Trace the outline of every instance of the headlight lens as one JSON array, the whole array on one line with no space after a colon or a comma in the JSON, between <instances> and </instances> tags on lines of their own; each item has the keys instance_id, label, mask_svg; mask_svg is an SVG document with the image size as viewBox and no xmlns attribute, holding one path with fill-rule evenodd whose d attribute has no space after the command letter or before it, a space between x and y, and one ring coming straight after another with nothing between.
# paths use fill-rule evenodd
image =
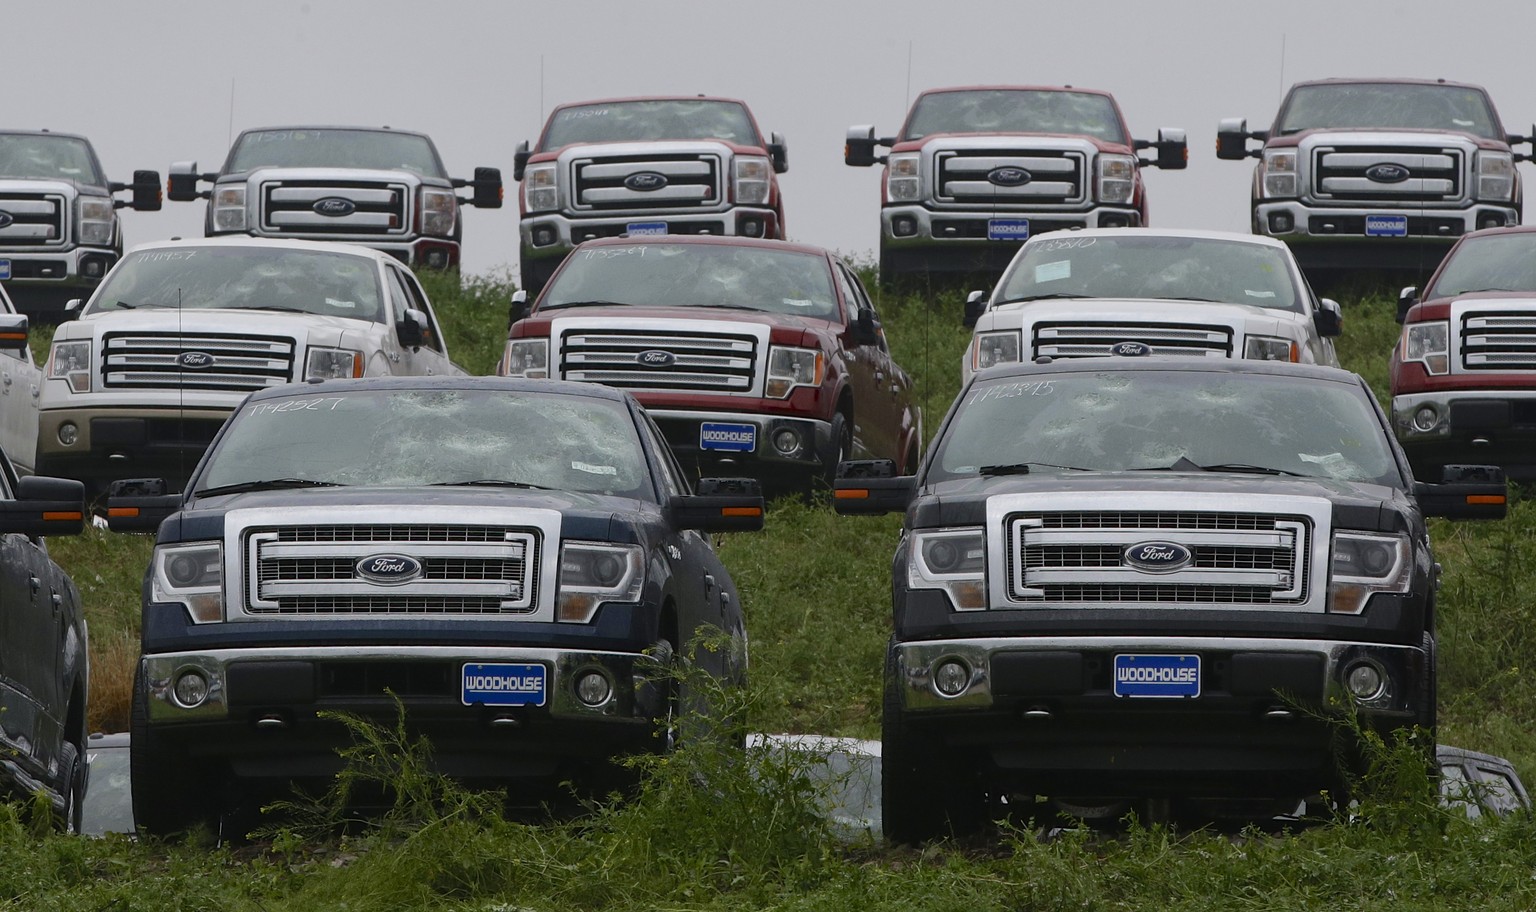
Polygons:
<instances>
[{"instance_id":1,"label":"headlight lens","mask_svg":"<svg viewBox=\"0 0 1536 912\"><path fill-rule=\"evenodd\" d=\"M908 585L910 589L942 589L947 593L952 606L957 611L983 610L987 607L985 589L985 544L983 532L979 528L915 531L909 536L910 550L908 557Z\"/></svg>"},{"instance_id":2,"label":"headlight lens","mask_svg":"<svg viewBox=\"0 0 1536 912\"><path fill-rule=\"evenodd\" d=\"M1512 153L1485 151L1479 151L1477 155L1478 187L1478 199L1487 201L1509 202L1512 198L1515 179L1515 168Z\"/></svg>"},{"instance_id":3,"label":"headlight lens","mask_svg":"<svg viewBox=\"0 0 1536 912\"><path fill-rule=\"evenodd\" d=\"M1371 596L1377 592L1404 593L1409 591L1411 568L1409 545L1406 535L1344 531L1334 533L1329 595L1329 610L1340 613L1359 614L1366 608Z\"/></svg>"},{"instance_id":4,"label":"headlight lens","mask_svg":"<svg viewBox=\"0 0 1536 912\"><path fill-rule=\"evenodd\" d=\"M557 595L557 619L562 622L587 623L604 602L639 602L644 582L644 555L640 546L584 542L565 542L561 549L559 589Z\"/></svg>"},{"instance_id":5,"label":"headlight lens","mask_svg":"<svg viewBox=\"0 0 1536 912\"><path fill-rule=\"evenodd\" d=\"M311 347L306 358L305 380L314 380L358 378L363 376L364 360L361 352L344 349Z\"/></svg>"},{"instance_id":6,"label":"headlight lens","mask_svg":"<svg viewBox=\"0 0 1536 912\"><path fill-rule=\"evenodd\" d=\"M48 365L47 376L51 379L65 379L73 393L88 393L91 388L91 341L83 341L57 341L52 344Z\"/></svg>"},{"instance_id":7,"label":"headlight lens","mask_svg":"<svg viewBox=\"0 0 1536 912\"><path fill-rule=\"evenodd\" d=\"M823 356L819 350L773 346L770 351L765 397L779 399L787 398L796 386L820 387L823 377Z\"/></svg>"},{"instance_id":8,"label":"headlight lens","mask_svg":"<svg viewBox=\"0 0 1536 912\"><path fill-rule=\"evenodd\" d=\"M1298 157L1297 150L1293 148L1266 150L1263 157L1264 177L1264 195L1268 198L1295 198L1298 194Z\"/></svg>"},{"instance_id":9,"label":"headlight lens","mask_svg":"<svg viewBox=\"0 0 1536 912\"><path fill-rule=\"evenodd\" d=\"M95 197L81 197L78 204L79 212L78 235L79 243L83 245L103 246L110 245L113 239L114 206L111 200Z\"/></svg>"},{"instance_id":10,"label":"headlight lens","mask_svg":"<svg viewBox=\"0 0 1536 912\"><path fill-rule=\"evenodd\" d=\"M548 340L544 338L509 339L505 349L503 361L503 376L542 379L548 378Z\"/></svg>"},{"instance_id":11,"label":"headlight lens","mask_svg":"<svg viewBox=\"0 0 1536 912\"><path fill-rule=\"evenodd\" d=\"M152 568L152 600L158 602L179 603L186 607L194 623L218 622L223 616L222 575L223 567L221 542L182 545L159 546L155 549Z\"/></svg>"},{"instance_id":12,"label":"headlight lens","mask_svg":"<svg viewBox=\"0 0 1536 912\"><path fill-rule=\"evenodd\" d=\"M734 166L734 199L738 204L751 205L764 205L768 203L772 172L769 159L761 157L737 157Z\"/></svg>"},{"instance_id":13,"label":"headlight lens","mask_svg":"<svg viewBox=\"0 0 1536 912\"><path fill-rule=\"evenodd\" d=\"M452 191L424 187L421 191L421 230L423 234L444 237L452 235L456 225L457 199Z\"/></svg>"},{"instance_id":14,"label":"headlight lens","mask_svg":"<svg viewBox=\"0 0 1536 912\"><path fill-rule=\"evenodd\" d=\"M1097 161L1099 202L1109 204L1129 204L1133 199L1136 168L1135 156L1112 154L1100 154Z\"/></svg>"},{"instance_id":15,"label":"headlight lens","mask_svg":"<svg viewBox=\"0 0 1536 912\"><path fill-rule=\"evenodd\" d=\"M973 367L978 370L1006 363L1018 363L1021 359L1021 332L1016 330L1009 331L982 333L977 335L974 343L972 363Z\"/></svg>"},{"instance_id":16,"label":"headlight lens","mask_svg":"<svg viewBox=\"0 0 1536 912\"><path fill-rule=\"evenodd\" d=\"M1427 372L1432 375L1443 375L1449 373L1449 321L1428 321L1420 323L1412 323L1405 326L1403 334L1401 361L1406 362L1419 362L1425 365Z\"/></svg>"},{"instance_id":17,"label":"headlight lens","mask_svg":"<svg viewBox=\"0 0 1536 912\"><path fill-rule=\"evenodd\" d=\"M908 202L920 199L921 195L920 166L919 161L920 153L890 154L887 164L887 175L886 192L888 202Z\"/></svg>"},{"instance_id":18,"label":"headlight lens","mask_svg":"<svg viewBox=\"0 0 1536 912\"><path fill-rule=\"evenodd\" d=\"M216 187L213 198L213 222L215 231L246 231L245 184Z\"/></svg>"},{"instance_id":19,"label":"headlight lens","mask_svg":"<svg viewBox=\"0 0 1536 912\"><path fill-rule=\"evenodd\" d=\"M1244 358L1271 361L1282 361L1295 362L1299 361L1299 347L1291 341L1283 338L1263 336L1247 336L1245 343Z\"/></svg>"},{"instance_id":20,"label":"headlight lens","mask_svg":"<svg viewBox=\"0 0 1536 912\"><path fill-rule=\"evenodd\" d=\"M540 164L527 167L524 175L523 186L525 210L530 213L558 209L557 163Z\"/></svg>"}]
</instances>

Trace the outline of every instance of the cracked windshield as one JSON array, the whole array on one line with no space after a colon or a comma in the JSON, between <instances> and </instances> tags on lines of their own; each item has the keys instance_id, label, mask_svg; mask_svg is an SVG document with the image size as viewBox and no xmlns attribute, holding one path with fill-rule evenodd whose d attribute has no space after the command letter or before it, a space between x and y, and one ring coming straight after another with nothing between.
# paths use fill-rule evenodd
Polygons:
<instances>
[{"instance_id":1,"label":"cracked windshield","mask_svg":"<svg viewBox=\"0 0 1536 912\"><path fill-rule=\"evenodd\" d=\"M1363 129L1444 130L1468 132L1487 139L1502 139L1485 96L1478 90L1459 86L1415 85L1395 83L1361 83L1357 84L1322 84L1296 87L1280 119L1279 134L1286 135L1313 129Z\"/></svg>"}]
</instances>

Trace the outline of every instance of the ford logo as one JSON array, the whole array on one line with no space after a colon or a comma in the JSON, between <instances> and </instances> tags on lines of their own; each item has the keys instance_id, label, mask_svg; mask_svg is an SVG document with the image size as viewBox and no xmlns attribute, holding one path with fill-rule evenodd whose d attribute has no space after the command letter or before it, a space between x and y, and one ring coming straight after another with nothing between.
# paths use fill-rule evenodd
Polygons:
<instances>
[{"instance_id":1,"label":"ford logo","mask_svg":"<svg viewBox=\"0 0 1536 912\"><path fill-rule=\"evenodd\" d=\"M632 174L624 179L624 186L631 190L642 192L649 192L661 189L668 185L668 180L665 175L655 172L646 171Z\"/></svg>"},{"instance_id":2,"label":"ford logo","mask_svg":"<svg viewBox=\"0 0 1536 912\"><path fill-rule=\"evenodd\" d=\"M1173 542L1163 541L1148 541L1129 545L1124 549L1123 556L1125 564L1137 569L1154 572L1165 572L1179 569L1191 564L1194 555L1189 548Z\"/></svg>"},{"instance_id":3,"label":"ford logo","mask_svg":"<svg viewBox=\"0 0 1536 912\"><path fill-rule=\"evenodd\" d=\"M386 553L370 555L359 559L355 565L356 576L368 581L381 584L401 584L417 579L422 575L423 569L420 561L407 555Z\"/></svg>"},{"instance_id":4,"label":"ford logo","mask_svg":"<svg viewBox=\"0 0 1536 912\"><path fill-rule=\"evenodd\" d=\"M353 214L356 210L356 205L353 201L340 197L328 197L316 201L312 206L312 210L317 214L328 217L343 217Z\"/></svg>"},{"instance_id":5,"label":"ford logo","mask_svg":"<svg viewBox=\"0 0 1536 912\"><path fill-rule=\"evenodd\" d=\"M1364 173L1369 180L1379 183L1399 183L1407 180L1410 176L1409 168L1393 163L1384 163L1367 168Z\"/></svg>"},{"instance_id":6,"label":"ford logo","mask_svg":"<svg viewBox=\"0 0 1536 912\"><path fill-rule=\"evenodd\" d=\"M182 368L196 370L207 368L216 364L216 359L210 354L199 351L187 351L179 355L176 360L177 365Z\"/></svg>"},{"instance_id":7,"label":"ford logo","mask_svg":"<svg viewBox=\"0 0 1536 912\"><path fill-rule=\"evenodd\" d=\"M1144 343L1135 341L1125 341L1113 345L1110 349L1110 354L1118 356L1131 357L1136 357L1149 355L1153 352L1152 348Z\"/></svg>"},{"instance_id":8,"label":"ford logo","mask_svg":"<svg viewBox=\"0 0 1536 912\"><path fill-rule=\"evenodd\" d=\"M11 213L1 210L0 211L0 230L9 227L15 222L15 218Z\"/></svg>"},{"instance_id":9,"label":"ford logo","mask_svg":"<svg viewBox=\"0 0 1536 912\"><path fill-rule=\"evenodd\" d=\"M1014 167L1000 167L992 170L987 174L987 180L994 185L1009 187L1023 186L1032 180L1032 174L1025 169Z\"/></svg>"},{"instance_id":10,"label":"ford logo","mask_svg":"<svg viewBox=\"0 0 1536 912\"><path fill-rule=\"evenodd\" d=\"M639 364L654 367L669 367L676 363L676 357L673 353L663 350L648 350L638 354L636 359Z\"/></svg>"}]
</instances>

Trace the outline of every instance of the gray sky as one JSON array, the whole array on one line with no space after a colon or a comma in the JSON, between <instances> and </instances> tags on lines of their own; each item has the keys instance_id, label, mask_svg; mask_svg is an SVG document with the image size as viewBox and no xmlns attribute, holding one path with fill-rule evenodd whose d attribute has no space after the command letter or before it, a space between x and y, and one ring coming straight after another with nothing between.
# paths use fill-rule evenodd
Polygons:
<instances>
[{"instance_id":1,"label":"gray sky","mask_svg":"<svg viewBox=\"0 0 1536 912\"><path fill-rule=\"evenodd\" d=\"M464 263L469 273L516 269L517 185L511 181L513 149L538 133L544 112L555 103L619 95L698 92L743 98L764 128L787 137L792 169L781 177L789 236L863 258L877 248L878 169L850 169L841 162L846 127L871 122L884 136L896 132L912 94L928 87L986 83L1069 84L1114 92L1137 138L1153 138L1159 126L1183 127L1190 136L1190 167L1182 172L1147 171L1153 225L1246 231L1251 164L1215 160L1214 133L1219 118L1245 115L1253 128L1267 127L1285 85L1300 79L1339 76L1440 77L1487 86L1509 132L1529 133L1536 116L1536 87L1527 53L1536 27L1536 2L1525 0L1258 3L1244 0L937 2L843 0L584 2L423 2L419 0L137 0L3 0L7 91L3 126L84 133L94 142L111 179L128 181L135 167L166 171L171 161L195 159L206 172L221 164L233 130L275 124L386 124L432 134L453 177L470 177L476 165L503 169L509 205L500 210L466 209ZM202 233L203 201L123 216L128 244ZM1523 164L1522 179L1536 182L1536 166Z\"/></svg>"}]
</instances>

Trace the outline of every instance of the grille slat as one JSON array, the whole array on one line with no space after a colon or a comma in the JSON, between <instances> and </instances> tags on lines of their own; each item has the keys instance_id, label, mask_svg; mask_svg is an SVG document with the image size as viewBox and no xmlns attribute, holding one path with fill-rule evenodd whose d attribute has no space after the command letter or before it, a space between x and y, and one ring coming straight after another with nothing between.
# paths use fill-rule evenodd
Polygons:
<instances>
[{"instance_id":1,"label":"grille slat","mask_svg":"<svg viewBox=\"0 0 1536 912\"><path fill-rule=\"evenodd\" d=\"M1144 343L1157 355L1229 358L1234 356L1232 332L1228 327L1157 323L1129 323L1049 322L1035 324L1033 331L1032 344L1034 357L1091 357L1109 355L1111 347L1119 343L1132 341Z\"/></svg>"},{"instance_id":2,"label":"grille slat","mask_svg":"<svg viewBox=\"0 0 1536 912\"><path fill-rule=\"evenodd\" d=\"M12 222L0 230L0 245L11 247L24 247L35 248L63 245L68 239L68 207L63 196L52 194L22 193L0 193L0 209L11 216Z\"/></svg>"},{"instance_id":3,"label":"grille slat","mask_svg":"<svg viewBox=\"0 0 1536 912\"><path fill-rule=\"evenodd\" d=\"M758 339L744 335L714 335L668 332L571 329L562 334L560 345L560 374L563 379L602 383L619 388L665 391L699 390L751 394L757 387ZM648 352L664 352L672 357L667 365L643 363L641 356Z\"/></svg>"},{"instance_id":4,"label":"grille slat","mask_svg":"<svg viewBox=\"0 0 1536 912\"><path fill-rule=\"evenodd\" d=\"M173 336L109 333L103 336L101 370L103 383L106 388L171 388L230 390L255 390L289 383L292 378L295 344L292 339L278 337L195 334ZM204 367L181 366L178 359L186 353L200 353L210 358Z\"/></svg>"},{"instance_id":5,"label":"grille slat","mask_svg":"<svg viewBox=\"0 0 1536 912\"><path fill-rule=\"evenodd\" d=\"M1526 312L1501 310L1496 312L1472 310L1461 315L1460 331L1462 368L1469 370L1486 370L1517 371L1536 370L1536 311Z\"/></svg>"}]
</instances>

